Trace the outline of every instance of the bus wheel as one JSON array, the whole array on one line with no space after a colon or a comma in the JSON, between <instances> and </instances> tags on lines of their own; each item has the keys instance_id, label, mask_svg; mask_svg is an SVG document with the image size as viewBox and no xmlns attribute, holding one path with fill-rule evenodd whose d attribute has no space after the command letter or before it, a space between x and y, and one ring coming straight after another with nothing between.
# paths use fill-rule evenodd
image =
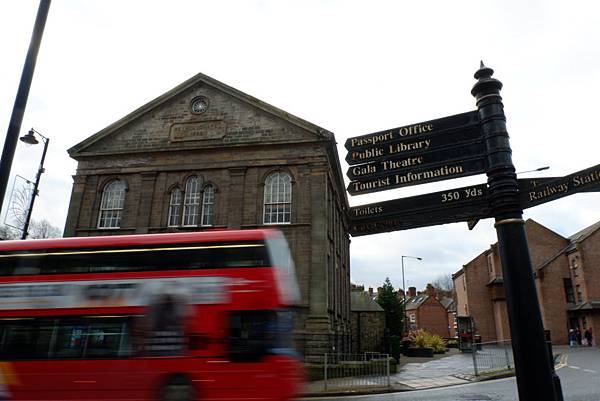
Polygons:
<instances>
[{"instance_id":1,"label":"bus wheel","mask_svg":"<svg viewBox=\"0 0 600 401\"><path fill-rule=\"evenodd\" d=\"M194 398L194 390L192 385L186 377L182 375L172 375L169 379L161 389L160 394L160 401L192 401Z\"/></svg>"}]
</instances>

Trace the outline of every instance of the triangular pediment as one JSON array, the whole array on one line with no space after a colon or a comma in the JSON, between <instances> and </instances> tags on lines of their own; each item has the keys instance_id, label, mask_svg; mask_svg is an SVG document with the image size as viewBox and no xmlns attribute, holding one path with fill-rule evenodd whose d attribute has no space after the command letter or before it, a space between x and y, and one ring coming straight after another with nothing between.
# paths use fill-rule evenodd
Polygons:
<instances>
[{"instance_id":1,"label":"triangular pediment","mask_svg":"<svg viewBox=\"0 0 600 401\"><path fill-rule=\"evenodd\" d=\"M203 148L217 147L324 141L334 141L332 133L202 74L198 74L136 110L102 130L69 149L70 156L76 159L82 156L88 156Z\"/></svg>"}]
</instances>

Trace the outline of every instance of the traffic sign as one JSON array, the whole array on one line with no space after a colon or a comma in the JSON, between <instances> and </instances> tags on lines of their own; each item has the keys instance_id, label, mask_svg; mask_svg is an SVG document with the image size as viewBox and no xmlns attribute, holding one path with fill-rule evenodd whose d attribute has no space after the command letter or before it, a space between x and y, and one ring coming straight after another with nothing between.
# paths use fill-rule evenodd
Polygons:
<instances>
[{"instance_id":1,"label":"traffic sign","mask_svg":"<svg viewBox=\"0 0 600 401\"><path fill-rule=\"evenodd\" d=\"M351 181L347 188L348 192L352 195L356 195L415 185L468 176L483 173L486 169L486 161L482 158L454 161L438 165L412 169L406 172L394 173L393 172L386 176L370 179Z\"/></svg>"},{"instance_id":2,"label":"traffic sign","mask_svg":"<svg viewBox=\"0 0 600 401\"><path fill-rule=\"evenodd\" d=\"M360 164L387 159L393 157L407 157L429 151L442 149L448 147L455 147L476 142L482 142L482 135L481 130L478 124L472 124L439 131L428 132L415 136L405 137L401 137L397 140L389 141L366 147L354 148L348 152L345 160L350 166Z\"/></svg>"},{"instance_id":3,"label":"traffic sign","mask_svg":"<svg viewBox=\"0 0 600 401\"><path fill-rule=\"evenodd\" d=\"M519 197L520 207L524 209L532 207L567 196L580 192L600 191L600 164L586 169L578 171L569 175L552 179L538 179L535 186L531 186L526 190L520 190Z\"/></svg>"},{"instance_id":4,"label":"traffic sign","mask_svg":"<svg viewBox=\"0 0 600 401\"><path fill-rule=\"evenodd\" d=\"M491 217L487 196L487 184L480 184L472 186L453 189L422 195L363 205L350 208L350 232L352 236L357 236L443 224L458 222Z\"/></svg>"},{"instance_id":5,"label":"traffic sign","mask_svg":"<svg viewBox=\"0 0 600 401\"><path fill-rule=\"evenodd\" d=\"M400 155L400 156L389 157L384 160L367 163L350 167L347 172L347 176L352 180L362 180L388 176L392 174L418 169L422 170L452 162L476 158L485 159L485 145L481 142L472 142L468 144L458 144L454 146L439 150L424 152L411 156Z\"/></svg>"},{"instance_id":6,"label":"traffic sign","mask_svg":"<svg viewBox=\"0 0 600 401\"><path fill-rule=\"evenodd\" d=\"M455 115L401 127L347 139L345 143L345 147L349 152L376 146L384 145L411 138L420 140L422 138L441 131L475 125L479 123L477 110L469 112Z\"/></svg>"}]
</instances>

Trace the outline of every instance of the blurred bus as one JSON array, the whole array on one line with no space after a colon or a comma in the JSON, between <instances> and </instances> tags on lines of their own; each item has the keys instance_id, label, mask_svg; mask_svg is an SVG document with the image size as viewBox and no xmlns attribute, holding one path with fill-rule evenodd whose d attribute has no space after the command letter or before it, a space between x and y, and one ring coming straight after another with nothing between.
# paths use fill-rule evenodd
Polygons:
<instances>
[{"instance_id":1,"label":"blurred bus","mask_svg":"<svg viewBox=\"0 0 600 401\"><path fill-rule=\"evenodd\" d=\"M170 400L248 399L283 400L299 395L303 367L292 349L291 333L294 321L290 309L299 296L293 263L285 237L276 230L227 231L92 237L0 242L0 378L15 400Z\"/></svg>"}]
</instances>

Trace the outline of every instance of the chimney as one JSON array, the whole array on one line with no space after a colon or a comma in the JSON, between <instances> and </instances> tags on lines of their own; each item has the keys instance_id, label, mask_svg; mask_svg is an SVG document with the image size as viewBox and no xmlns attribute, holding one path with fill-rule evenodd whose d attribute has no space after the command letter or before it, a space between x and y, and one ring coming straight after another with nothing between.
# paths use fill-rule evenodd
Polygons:
<instances>
[{"instance_id":1,"label":"chimney","mask_svg":"<svg viewBox=\"0 0 600 401\"><path fill-rule=\"evenodd\" d=\"M409 287L408 292L409 296L411 297L415 297L417 295L416 288L417 287Z\"/></svg>"},{"instance_id":2,"label":"chimney","mask_svg":"<svg viewBox=\"0 0 600 401\"><path fill-rule=\"evenodd\" d=\"M368 289L369 296L371 296L372 298L373 294L373 289L374 288L370 287Z\"/></svg>"},{"instance_id":3,"label":"chimney","mask_svg":"<svg viewBox=\"0 0 600 401\"><path fill-rule=\"evenodd\" d=\"M425 293L430 296L432 297L436 297L436 291L432 284L428 283L426 288Z\"/></svg>"}]
</instances>

